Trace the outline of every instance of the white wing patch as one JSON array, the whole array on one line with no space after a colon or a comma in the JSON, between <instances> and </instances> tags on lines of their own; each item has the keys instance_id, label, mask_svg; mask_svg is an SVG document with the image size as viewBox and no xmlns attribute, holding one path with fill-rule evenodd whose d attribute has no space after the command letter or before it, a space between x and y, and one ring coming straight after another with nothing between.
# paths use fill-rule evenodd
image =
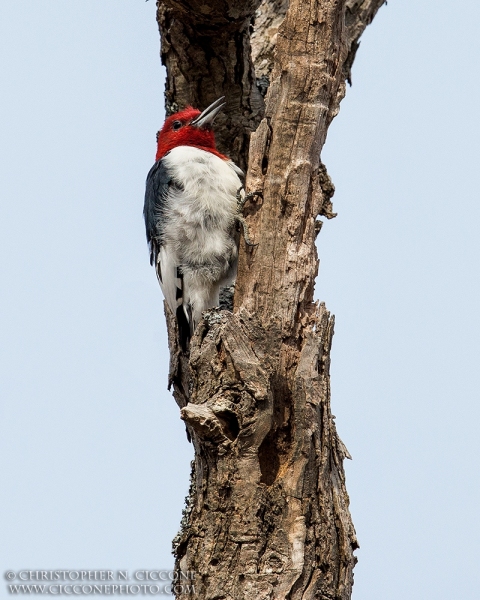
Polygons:
<instances>
[{"instance_id":1,"label":"white wing patch","mask_svg":"<svg viewBox=\"0 0 480 600\"><path fill-rule=\"evenodd\" d=\"M160 247L157 259L157 263L156 267L157 275L163 294L171 310L175 315L178 306L182 304L183 298L183 284L181 275L178 272L178 266L176 263L176 258L174 253L170 251L169 247L164 245Z\"/></svg>"}]
</instances>

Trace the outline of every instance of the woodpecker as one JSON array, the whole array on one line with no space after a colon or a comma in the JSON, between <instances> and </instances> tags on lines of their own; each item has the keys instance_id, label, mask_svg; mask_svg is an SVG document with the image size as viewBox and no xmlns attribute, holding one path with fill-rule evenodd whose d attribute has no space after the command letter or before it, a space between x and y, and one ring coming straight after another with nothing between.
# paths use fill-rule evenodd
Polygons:
<instances>
[{"instance_id":1,"label":"woodpecker","mask_svg":"<svg viewBox=\"0 0 480 600\"><path fill-rule=\"evenodd\" d=\"M223 96L202 111L189 107L168 117L157 135L156 161L147 176L144 209L147 240L150 252L150 264L154 265L162 291L168 305L177 318L181 345L184 350L204 310L218 306L220 288L232 284L236 276L238 252L238 223L245 224L240 212L248 196L244 194L241 179L243 173L232 161L217 150L212 126L215 118L225 105ZM246 241L251 245L246 228L244 230Z\"/></svg>"}]
</instances>

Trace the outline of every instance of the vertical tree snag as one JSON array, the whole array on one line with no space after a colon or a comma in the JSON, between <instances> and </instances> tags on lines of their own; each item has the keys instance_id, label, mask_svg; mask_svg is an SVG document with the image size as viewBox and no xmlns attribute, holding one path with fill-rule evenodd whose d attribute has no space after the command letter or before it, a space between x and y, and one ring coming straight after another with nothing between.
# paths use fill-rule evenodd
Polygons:
<instances>
[{"instance_id":1,"label":"vertical tree snag","mask_svg":"<svg viewBox=\"0 0 480 600\"><path fill-rule=\"evenodd\" d=\"M318 268L315 239L320 228L319 215L331 219L333 187L319 157L327 131L343 97L360 36L385 0L267 0L259 1L167 0L158 3L158 19L162 40L162 58L167 67L166 104L169 111L190 104L203 108L223 94L227 100L225 114L216 127L219 147L247 171L247 190L262 191L262 199L249 205L247 217L256 246L253 250L242 243L233 311L215 309L206 313L195 334L187 357L176 344L175 321L166 309L171 357L169 381L195 447L191 489L180 531L174 542L177 569L195 572L195 592L178 591L177 598L228 599L350 599L357 542L350 516L343 467L348 452L338 436L330 410L329 358L334 322L324 305L313 302L314 283Z\"/></svg>"}]
</instances>

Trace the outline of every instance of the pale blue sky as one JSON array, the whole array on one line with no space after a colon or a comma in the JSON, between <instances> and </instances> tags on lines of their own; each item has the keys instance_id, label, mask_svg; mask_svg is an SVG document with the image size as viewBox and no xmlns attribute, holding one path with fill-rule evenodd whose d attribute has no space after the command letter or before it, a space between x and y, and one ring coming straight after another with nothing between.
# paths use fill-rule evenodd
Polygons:
<instances>
[{"instance_id":1,"label":"pale blue sky","mask_svg":"<svg viewBox=\"0 0 480 600\"><path fill-rule=\"evenodd\" d=\"M155 155L155 133L163 120L163 85L154 0L7 1L0 8L1 135L0 140L1 361L2 539L0 569L143 569L171 567L170 547L180 519L192 455L175 403L165 387L168 361L161 293L148 260L142 220L144 179ZM363 38L353 70L353 83L331 128L323 156L337 189L333 204L340 216L325 224L319 237L321 264L317 294L337 316L332 369L332 405L340 435L355 459L345 465L352 512L360 545L353 600L473 600L478 598L479 417L479 203L477 181L479 153L478 74L480 5L468 0L459 8L445 0L393 0L381 10ZM0 583L0 598L9 597Z\"/></svg>"}]
</instances>

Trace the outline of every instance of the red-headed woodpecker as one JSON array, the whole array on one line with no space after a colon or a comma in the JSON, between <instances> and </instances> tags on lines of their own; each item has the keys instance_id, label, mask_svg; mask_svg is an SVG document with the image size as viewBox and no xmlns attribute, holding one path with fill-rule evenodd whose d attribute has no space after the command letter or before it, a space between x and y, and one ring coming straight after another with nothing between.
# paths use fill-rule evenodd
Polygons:
<instances>
[{"instance_id":1,"label":"red-headed woodpecker","mask_svg":"<svg viewBox=\"0 0 480 600\"><path fill-rule=\"evenodd\" d=\"M238 249L237 222L243 223L240 211L247 197L240 197L242 171L230 160L216 149L212 123L225 104L223 96L203 111L190 107L168 117L157 135L157 148L156 161L147 177L144 211L147 239L150 250L150 262L155 265L158 279L167 303L177 319L182 347L186 348L187 339L191 336L204 311L218 305L220 288L231 284L236 276Z\"/></svg>"}]
</instances>

